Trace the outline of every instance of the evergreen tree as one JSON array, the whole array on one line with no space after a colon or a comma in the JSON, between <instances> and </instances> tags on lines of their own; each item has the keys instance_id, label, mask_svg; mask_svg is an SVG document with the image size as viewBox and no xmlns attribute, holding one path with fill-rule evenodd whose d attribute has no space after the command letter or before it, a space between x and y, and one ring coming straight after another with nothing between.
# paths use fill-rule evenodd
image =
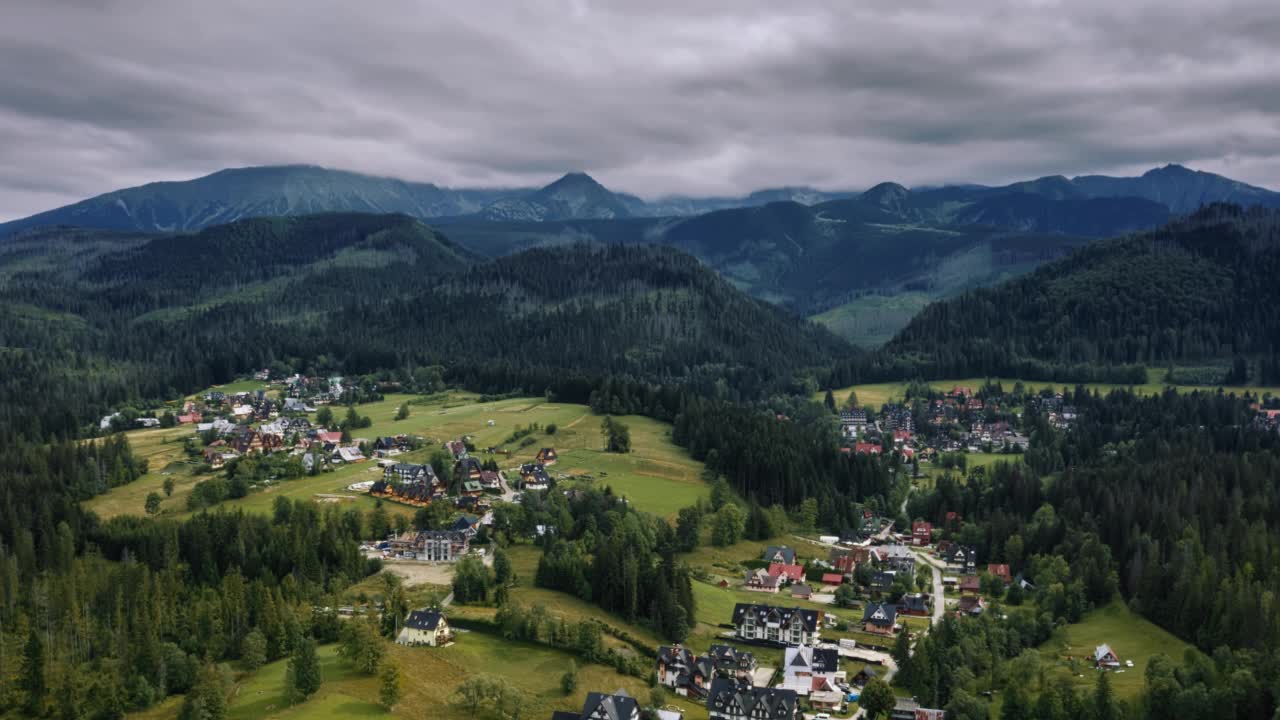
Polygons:
<instances>
[{"instance_id":1,"label":"evergreen tree","mask_svg":"<svg viewBox=\"0 0 1280 720\"><path fill-rule=\"evenodd\" d=\"M286 695L292 704L297 704L307 699L318 690L322 682L322 678L316 651L316 644L313 638L307 637L302 640L288 664L286 679Z\"/></svg>"},{"instance_id":2,"label":"evergreen tree","mask_svg":"<svg viewBox=\"0 0 1280 720\"><path fill-rule=\"evenodd\" d=\"M512 568L508 554L504 548L499 547L494 551L493 566L494 582L499 585L505 585L514 580Z\"/></svg>"},{"instance_id":3,"label":"evergreen tree","mask_svg":"<svg viewBox=\"0 0 1280 720\"><path fill-rule=\"evenodd\" d=\"M565 672L562 676L560 682L561 691L566 695L570 695L576 690L578 669L575 661L570 660L569 665Z\"/></svg>"},{"instance_id":4,"label":"evergreen tree","mask_svg":"<svg viewBox=\"0 0 1280 720\"><path fill-rule=\"evenodd\" d=\"M680 509L678 514L676 526L676 540L678 549L684 552L692 551L699 545L703 518L702 510L697 505Z\"/></svg>"},{"instance_id":5,"label":"evergreen tree","mask_svg":"<svg viewBox=\"0 0 1280 720\"><path fill-rule=\"evenodd\" d=\"M832 390L828 389L825 394L824 399L824 405L831 413L835 414L837 410L836 402Z\"/></svg>"},{"instance_id":6,"label":"evergreen tree","mask_svg":"<svg viewBox=\"0 0 1280 720\"><path fill-rule=\"evenodd\" d=\"M898 666L898 672L895 678L895 682L902 687L911 687L912 679L912 660L909 633L904 631L897 634L892 652L892 656Z\"/></svg>"},{"instance_id":7,"label":"evergreen tree","mask_svg":"<svg viewBox=\"0 0 1280 720\"><path fill-rule=\"evenodd\" d=\"M1116 704L1110 681L1109 672L1099 672L1092 700L1092 720L1119 720L1120 716L1119 709Z\"/></svg>"},{"instance_id":8,"label":"evergreen tree","mask_svg":"<svg viewBox=\"0 0 1280 720\"><path fill-rule=\"evenodd\" d=\"M380 677L379 703L388 713L399 702L402 692L402 679L400 669L394 661L388 660L383 662Z\"/></svg>"},{"instance_id":9,"label":"evergreen tree","mask_svg":"<svg viewBox=\"0 0 1280 720\"><path fill-rule=\"evenodd\" d=\"M241 648L241 659L246 669L253 671L265 664L267 657L267 639L261 630L255 628L245 635Z\"/></svg>"},{"instance_id":10,"label":"evergreen tree","mask_svg":"<svg viewBox=\"0 0 1280 720\"><path fill-rule=\"evenodd\" d=\"M896 703L896 697L891 687L886 683L878 678L874 678L864 686L859 701L860 707L866 711L867 717L872 720L889 714L893 709Z\"/></svg>"},{"instance_id":11,"label":"evergreen tree","mask_svg":"<svg viewBox=\"0 0 1280 720\"><path fill-rule=\"evenodd\" d=\"M19 686L26 696L25 708L32 715L42 714L46 691L46 685L44 655L44 647L37 631L33 628L29 633L28 639L23 651L23 668Z\"/></svg>"},{"instance_id":12,"label":"evergreen tree","mask_svg":"<svg viewBox=\"0 0 1280 720\"><path fill-rule=\"evenodd\" d=\"M730 503L724 506L718 511L713 526L712 541L716 546L725 547L737 543L742 537L745 527L745 518L740 508L736 504Z\"/></svg>"}]
</instances>

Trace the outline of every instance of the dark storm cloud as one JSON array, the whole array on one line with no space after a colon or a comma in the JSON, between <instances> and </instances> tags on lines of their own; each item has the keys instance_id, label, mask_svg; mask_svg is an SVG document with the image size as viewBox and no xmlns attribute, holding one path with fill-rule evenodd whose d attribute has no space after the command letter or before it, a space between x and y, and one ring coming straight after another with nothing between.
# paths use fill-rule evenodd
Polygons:
<instances>
[{"instance_id":1,"label":"dark storm cloud","mask_svg":"<svg viewBox=\"0 0 1280 720\"><path fill-rule=\"evenodd\" d=\"M185 0L82 1L10 0L0 27L0 201L0 218L16 217L118 187L195 176L228 166L304 162L453 185L533 185L569 170L586 170L614 188L641 194L727 194L789 183L854 189L890 179L909 184L1006 181L1056 173L1129 173L1176 161L1265 185L1280 187L1280 16L1271 0L1226 0L1218 2L945 0L779 3L760 0L608 2L561 0L509 2L189 2Z\"/></svg>"}]
</instances>

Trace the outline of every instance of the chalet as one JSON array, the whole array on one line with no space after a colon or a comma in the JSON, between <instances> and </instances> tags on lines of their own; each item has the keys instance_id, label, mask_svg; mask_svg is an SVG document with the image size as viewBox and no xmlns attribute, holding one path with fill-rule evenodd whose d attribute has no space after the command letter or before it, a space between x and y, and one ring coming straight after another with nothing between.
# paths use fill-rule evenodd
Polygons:
<instances>
[{"instance_id":1,"label":"chalet","mask_svg":"<svg viewBox=\"0 0 1280 720\"><path fill-rule=\"evenodd\" d=\"M315 432L315 439L322 443L331 443L336 444L342 442L342 433L337 431L321 430Z\"/></svg>"},{"instance_id":2,"label":"chalet","mask_svg":"<svg viewBox=\"0 0 1280 720\"><path fill-rule=\"evenodd\" d=\"M200 412L192 411L193 412L184 413L177 416L176 420L179 425L188 424L196 424L200 423L202 419L202 415Z\"/></svg>"},{"instance_id":3,"label":"chalet","mask_svg":"<svg viewBox=\"0 0 1280 720\"><path fill-rule=\"evenodd\" d=\"M556 464L558 457L554 448L549 447L545 447L540 449L535 459L539 463L545 466L550 466Z\"/></svg>"},{"instance_id":4,"label":"chalet","mask_svg":"<svg viewBox=\"0 0 1280 720\"><path fill-rule=\"evenodd\" d=\"M403 442L394 437L386 436L381 436L376 438L373 444L373 449L380 452L387 453L402 450Z\"/></svg>"},{"instance_id":5,"label":"chalet","mask_svg":"<svg viewBox=\"0 0 1280 720\"><path fill-rule=\"evenodd\" d=\"M933 527L931 523L924 521L915 521L912 525L912 544L915 546L926 546L931 544Z\"/></svg>"},{"instance_id":6,"label":"chalet","mask_svg":"<svg viewBox=\"0 0 1280 720\"><path fill-rule=\"evenodd\" d=\"M502 486L501 483L501 477L499 472L486 470L481 472L480 485L486 490L500 490Z\"/></svg>"},{"instance_id":7,"label":"chalet","mask_svg":"<svg viewBox=\"0 0 1280 720\"><path fill-rule=\"evenodd\" d=\"M745 679L749 679L757 667L757 662L752 652L740 650L733 645L710 645L707 656L713 661L716 674L722 677Z\"/></svg>"},{"instance_id":8,"label":"chalet","mask_svg":"<svg viewBox=\"0 0 1280 720\"><path fill-rule=\"evenodd\" d=\"M640 720L641 712L639 703L624 690L620 689L613 694L605 694L597 692L589 693L585 701L581 713L560 711L553 713L552 720Z\"/></svg>"},{"instance_id":9,"label":"chalet","mask_svg":"<svg viewBox=\"0 0 1280 720\"><path fill-rule=\"evenodd\" d=\"M960 578L959 588L961 592L972 593L976 593L980 592L981 586L980 578L975 575L967 575Z\"/></svg>"},{"instance_id":10,"label":"chalet","mask_svg":"<svg viewBox=\"0 0 1280 720\"><path fill-rule=\"evenodd\" d=\"M429 486L434 485L439 482L434 470L430 464L423 464L397 463L385 467L383 473L383 479L388 482L403 485L414 485L425 484Z\"/></svg>"},{"instance_id":11,"label":"chalet","mask_svg":"<svg viewBox=\"0 0 1280 720\"><path fill-rule=\"evenodd\" d=\"M899 614L918 616L927 616L930 614L929 605L929 597L922 593L907 593L900 598L897 605L897 610Z\"/></svg>"},{"instance_id":12,"label":"chalet","mask_svg":"<svg viewBox=\"0 0 1280 720\"><path fill-rule=\"evenodd\" d=\"M890 569L910 575L914 573L916 558L915 554L905 545L889 545L877 548L873 548L872 552L878 563Z\"/></svg>"},{"instance_id":13,"label":"chalet","mask_svg":"<svg viewBox=\"0 0 1280 720\"><path fill-rule=\"evenodd\" d=\"M884 635L893 635L896 628L896 608L890 604L867 603L862 620L864 632Z\"/></svg>"},{"instance_id":14,"label":"chalet","mask_svg":"<svg viewBox=\"0 0 1280 720\"><path fill-rule=\"evenodd\" d=\"M764 550L763 561L769 563L781 563L787 565L792 565L796 564L796 554L794 549L786 546L769 546Z\"/></svg>"},{"instance_id":15,"label":"chalet","mask_svg":"<svg viewBox=\"0 0 1280 720\"><path fill-rule=\"evenodd\" d=\"M716 678L712 683L707 700L707 707L711 720L797 720L800 716L798 712L798 697L794 690L752 687L748 684L725 678Z\"/></svg>"},{"instance_id":16,"label":"chalet","mask_svg":"<svg viewBox=\"0 0 1280 720\"><path fill-rule=\"evenodd\" d=\"M920 706L918 702L910 698L897 698L895 705L889 716L891 720L944 720L946 714L944 710L924 708Z\"/></svg>"},{"instance_id":17,"label":"chalet","mask_svg":"<svg viewBox=\"0 0 1280 720\"><path fill-rule=\"evenodd\" d=\"M823 573L821 577L821 582L825 585L841 585L844 581L844 575L837 573Z\"/></svg>"},{"instance_id":18,"label":"chalet","mask_svg":"<svg viewBox=\"0 0 1280 720\"><path fill-rule=\"evenodd\" d=\"M893 571L881 571L873 573L870 584L872 591L879 593L886 593L890 591L896 579L897 572Z\"/></svg>"},{"instance_id":19,"label":"chalet","mask_svg":"<svg viewBox=\"0 0 1280 720\"><path fill-rule=\"evenodd\" d=\"M203 454L204 460L214 469L221 468L228 462L240 455L233 449L224 445L219 447L210 446L204 449Z\"/></svg>"},{"instance_id":20,"label":"chalet","mask_svg":"<svg viewBox=\"0 0 1280 720\"><path fill-rule=\"evenodd\" d=\"M464 442L460 440L452 440L454 441L449 441L444 444L445 449L451 453L455 459L460 459L467 456L468 451Z\"/></svg>"},{"instance_id":21,"label":"chalet","mask_svg":"<svg viewBox=\"0 0 1280 720\"><path fill-rule=\"evenodd\" d=\"M768 571L768 575L780 577L785 581L790 582L801 582L804 578L804 570L803 566L794 564L786 564L778 562L774 562L769 565Z\"/></svg>"},{"instance_id":22,"label":"chalet","mask_svg":"<svg viewBox=\"0 0 1280 720\"><path fill-rule=\"evenodd\" d=\"M359 447L340 447L336 449L331 458L333 462L352 463L364 462L367 458L363 454Z\"/></svg>"},{"instance_id":23,"label":"chalet","mask_svg":"<svg viewBox=\"0 0 1280 720\"><path fill-rule=\"evenodd\" d=\"M968 595L961 597L957 605L957 613L961 615L966 615L976 616L982 614L986 607L985 601L979 596Z\"/></svg>"},{"instance_id":24,"label":"chalet","mask_svg":"<svg viewBox=\"0 0 1280 720\"><path fill-rule=\"evenodd\" d=\"M1110 647L1106 644L1101 644L1095 648L1094 655L1095 668L1110 669L1116 669L1120 667L1121 663L1118 657Z\"/></svg>"},{"instance_id":25,"label":"chalet","mask_svg":"<svg viewBox=\"0 0 1280 720\"><path fill-rule=\"evenodd\" d=\"M473 515L466 515L464 514L455 519L450 528L451 531L461 533L469 537L473 537L478 531L482 519Z\"/></svg>"},{"instance_id":26,"label":"chalet","mask_svg":"<svg viewBox=\"0 0 1280 720\"><path fill-rule=\"evenodd\" d=\"M663 646L658 649L657 664L657 673L658 683L674 690L676 694L688 697L705 698L714 675L714 663L709 656L696 656L689 650L679 645L673 646Z\"/></svg>"},{"instance_id":27,"label":"chalet","mask_svg":"<svg viewBox=\"0 0 1280 720\"><path fill-rule=\"evenodd\" d=\"M852 574L858 565L867 563L872 555L869 547L856 546L849 548L837 548L832 550L830 554L830 562L837 571L846 574Z\"/></svg>"},{"instance_id":28,"label":"chalet","mask_svg":"<svg viewBox=\"0 0 1280 720\"><path fill-rule=\"evenodd\" d=\"M812 680L816 678L823 678L829 680L844 680L844 673L839 672L839 656L837 648L816 648L807 646L787 647L784 653L783 669L784 677L781 687L793 690L799 695L809 695L813 685Z\"/></svg>"},{"instance_id":29,"label":"chalet","mask_svg":"<svg viewBox=\"0 0 1280 720\"><path fill-rule=\"evenodd\" d=\"M462 483L461 494L468 497L478 497L484 493L484 485L478 480L467 480Z\"/></svg>"},{"instance_id":30,"label":"chalet","mask_svg":"<svg viewBox=\"0 0 1280 720\"><path fill-rule=\"evenodd\" d=\"M744 583L744 589L752 591L761 592L775 593L779 592L783 582L783 578L778 575L773 575L760 567L747 573Z\"/></svg>"},{"instance_id":31,"label":"chalet","mask_svg":"<svg viewBox=\"0 0 1280 720\"><path fill-rule=\"evenodd\" d=\"M837 680L820 676L811 678L811 684L808 694L808 699L810 707L816 710L836 710L844 704L845 694L840 688Z\"/></svg>"},{"instance_id":32,"label":"chalet","mask_svg":"<svg viewBox=\"0 0 1280 720\"><path fill-rule=\"evenodd\" d=\"M284 412L303 413L315 412L315 408L299 398L295 397L289 397L284 399L283 404L283 408Z\"/></svg>"},{"instance_id":33,"label":"chalet","mask_svg":"<svg viewBox=\"0 0 1280 720\"><path fill-rule=\"evenodd\" d=\"M967 574L972 574L976 573L976 551L971 547L955 544L951 544L941 556L948 566L952 566Z\"/></svg>"},{"instance_id":34,"label":"chalet","mask_svg":"<svg viewBox=\"0 0 1280 720\"><path fill-rule=\"evenodd\" d=\"M1011 574L1009 564L988 564L987 569L988 574L1001 579L1005 585L1011 584L1013 580Z\"/></svg>"},{"instance_id":35,"label":"chalet","mask_svg":"<svg viewBox=\"0 0 1280 720\"><path fill-rule=\"evenodd\" d=\"M454 469L454 477L464 482L468 480L478 482L484 470L480 461L476 458L467 456L458 460Z\"/></svg>"},{"instance_id":36,"label":"chalet","mask_svg":"<svg viewBox=\"0 0 1280 720\"><path fill-rule=\"evenodd\" d=\"M521 465L520 470L522 488L526 490L546 490L550 485L551 480L543 465L539 464L530 463Z\"/></svg>"},{"instance_id":37,"label":"chalet","mask_svg":"<svg viewBox=\"0 0 1280 720\"><path fill-rule=\"evenodd\" d=\"M396 643L401 645L441 647L452 642L454 636L445 618L441 612L436 610L419 610L410 612L402 629L396 639Z\"/></svg>"},{"instance_id":38,"label":"chalet","mask_svg":"<svg viewBox=\"0 0 1280 720\"><path fill-rule=\"evenodd\" d=\"M803 583L799 583L791 586L790 592L793 598L809 600L811 598L813 593L812 588L810 585Z\"/></svg>"},{"instance_id":39,"label":"chalet","mask_svg":"<svg viewBox=\"0 0 1280 720\"><path fill-rule=\"evenodd\" d=\"M810 645L817 644L822 625L822 611L743 603L735 605L732 621L737 639L784 645Z\"/></svg>"},{"instance_id":40,"label":"chalet","mask_svg":"<svg viewBox=\"0 0 1280 720\"><path fill-rule=\"evenodd\" d=\"M263 443L261 435L257 431L247 428L240 428L232 437L229 442L230 446L239 454L260 453L263 451Z\"/></svg>"}]
</instances>

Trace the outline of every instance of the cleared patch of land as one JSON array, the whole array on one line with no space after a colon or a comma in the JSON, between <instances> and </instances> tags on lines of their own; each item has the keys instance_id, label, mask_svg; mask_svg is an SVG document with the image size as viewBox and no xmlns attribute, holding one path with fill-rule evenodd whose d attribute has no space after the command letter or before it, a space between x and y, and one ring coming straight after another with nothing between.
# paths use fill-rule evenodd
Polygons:
<instances>
[{"instance_id":1,"label":"cleared patch of land","mask_svg":"<svg viewBox=\"0 0 1280 720\"><path fill-rule=\"evenodd\" d=\"M861 347L868 348L877 347L887 342L927 305L936 298L926 293L905 292L892 295L866 295L813 316L810 319L822 324L834 333Z\"/></svg>"},{"instance_id":2,"label":"cleared patch of land","mask_svg":"<svg viewBox=\"0 0 1280 720\"><path fill-rule=\"evenodd\" d=\"M1096 683L1096 672L1093 668L1094 647L1104 643L1110 645L1122 663L1131 659L1135 666L1112 675L1111 684L1118 697L1127 698L1137 696L1143 688L1145 672L1150 656L1163 653L1179 666L1186 652L1192 646L1129 610L1119 599L1110 604L1087 614L1081 622L1065 626L1050 640L1039 648L1044 665L1048 667L1051 676L1071 678L1079 692L1092 691Z\"/></svg>"}]
</instances>

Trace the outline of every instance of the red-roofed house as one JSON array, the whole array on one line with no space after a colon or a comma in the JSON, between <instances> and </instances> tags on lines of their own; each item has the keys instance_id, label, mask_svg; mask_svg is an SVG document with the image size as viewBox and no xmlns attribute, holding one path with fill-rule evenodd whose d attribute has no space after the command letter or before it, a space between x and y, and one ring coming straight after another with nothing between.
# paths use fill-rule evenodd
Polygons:
<instances>
[{"instance_id":1,"label":"red-roofed house","mask_svg":"<svg viewBox=\"0 0 1280 720\"><path fill-rule=\"evenodd\" d=\"M826 585L841 585L844 581L844 576L838 573L824 573L822 576L822 582Z\"/></svg>"},{"instance_id":2,"label":"red-roofed house","mask_svg":"<svg viewBox=\"0 0 1280 720\"><path fill-rule=\"evenodd\" d=\"M913 437L913 433L909 430L894 430L893 434L895 443L909 442Z\"/></svg>"},{"instance_id":3,"label":"red-roofed house","mask_svg":"<svg viewBox=\"0 0 1280 720\"><path fill-rule=\"evenodd\" d=\"M192 412L178 415L176 419L178 424L189 424L200 423L202 420L202 414L198 412Z\"/></svg>"},{"instance_id":4,"label":"red-roofed house","mask_svg":"<svg viewBox=\"0 0 1280 720\"><path fill-rule=\"evenodd\" d=\"M316 434L316 439L323 443L340 443L342 440L342 433L338 431L319 430Z\"/></svg>"},{"instance_id":5,"label":"red-roofed house","mask_svg":"<svg viewBox=\"0 0 1280 720\"><path fill-rule=\"evenodd\" d=\"M769 576L781 576L794 582L799 582L803 580L804 572L802 565L789 565L781 563L771 563L768 569Z\"/></svg>"},{"instance_id":6,"label":"red-roofed house","mask_svg":"<svg viewBox=\"0 0 1280 720\"><path fill-rule=\"evenodd\" d=\"M980 579L975 575L968 575L961 578L959 586L962 592L973 592L975 593L980 591Z\"/></svg>"},{"instance_id":7,"label":"red-roofed house","mask_svg":"<svg viewBox=\"0 0 1280 720\"><path fill-rule=\"evenodd\" d=\"M881 455L883 451L883 447L879 444L875 443L857 442L854 449L857 454Z\"/></svg>"},{"instance_id":8,"label":"red-roofed house","mask_svg":"<svg viewBox=\"0 0 1280 720\"><path fill-rule=\"evenodd\" d=\"M926 521L915 521L912 525L912 544L916 546L928 546L932 541L932 524Z\"/></svg>"},{"instance_id":9,"label":"red-roofed house","mask_svg":"<svg viewBox=\"0 0 1280 720\"><path fill-rule=\"evenodd\" d=\"M1009 565L1007 564L989 564L987 567L988 574L999 578L1007 585L1012 582L1012 578Z\"/></svg>"}]
</instances>

